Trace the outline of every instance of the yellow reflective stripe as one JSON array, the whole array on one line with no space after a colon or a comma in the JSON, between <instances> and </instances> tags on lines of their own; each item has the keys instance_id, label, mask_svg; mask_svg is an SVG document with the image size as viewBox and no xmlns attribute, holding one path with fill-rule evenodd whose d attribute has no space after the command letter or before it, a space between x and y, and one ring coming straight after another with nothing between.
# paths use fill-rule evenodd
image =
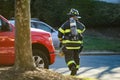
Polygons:
<instances>
[{"instance_id":1,"label":"yellow reflective stripe","mask_svg":"<svg viewBox=\"0 0 120 80\"><path fill-rule=\"evenodd\" d=\"M78 33L82 33L82 30L78 29L77 30Z\"/></svg>"},{"instance_id":2,"label":"yellow reflective stripe","mask_svg":"<svg viewBox=\"0 0 120 80\"><path fill-rule=\"evenodd\" d=\"M85 27L82 31L82 34L85 30Z\"/></svg>"},{"instance_id":3,"label":"yellow reflective stripe","mask_svg":"<svg viewBox=\"0 0 120 80\"><path fill-rule=\"evenodd\" d=\"M80 43L80 44L84 42L82 41L73 41L67 40L63 40L62 43Z\"/></svg>"},{"instance_id":4,"label":"yellow reflective stripe","mask_svg":"<svg viewBox=\"0 0 120 80\"><path fill-rule=\"evenodd\" d=\"M66 29L65 32L66 33L70 32L70 29Z\"/></svg>"},{"instance_id":5,"label":"yellow reflective stripe","mask_svg":"<svg viewBox=\"0 0 120 80\"><path fill-rule=\"evenodd\" d=\"M67 65L69 66L71 64L76 63L72 60L68 62Z\"/></svg>"},{"instance_id":6,"label":"yellow reflective stripe","mask_svg":"<svg viewBox=\"0 0 120 80\"><path fill-rule=\"evenodd\" d=\"M61 28L57 29L62 33L64 34L66 32Z\"/></svg>"},{"instance_id":7,"label":"yellow reflective stripe","mask_svg":"<svg viewBox=\"0 0 120 80\"><path fill-rule=\"evenodd\" d=\"M81 65L76 65L76 68L79 68L80 66Z\"/></svg>"},{"instance_id":8,"label":"yellow reflective stripe","mask_svg":"<svg viewBox=\"0 0 120 80\"><path fill-rule=\"evenodd\" d=\"M63 33L67 33L71 31L70 29L63 30L62 28L57 29L62 33L65 34ZM79 33L83 33L85 31L85 27L83 30L77 29L78 34Z\"/></svg>"},{"instance_id":9,"label":"yellow reflective stripe","mask_svg":"<svg viewBox=\"0 0 120 80\"><path fill-rule=\"evenodd\" d=\"M80 49L80 47L65 47L68 49Z\"/></svg>"},{"instance_id":10,"label":"yellow reflective stripe","mask_svg":"<svg viewBox=\"0 0 120 80\"><path fill-rule=\"evenodd\" d=\"M77 29L78 34L79 33L83 33L85 31L85 27L83 30Z\"/></svg>"}]
</instances>

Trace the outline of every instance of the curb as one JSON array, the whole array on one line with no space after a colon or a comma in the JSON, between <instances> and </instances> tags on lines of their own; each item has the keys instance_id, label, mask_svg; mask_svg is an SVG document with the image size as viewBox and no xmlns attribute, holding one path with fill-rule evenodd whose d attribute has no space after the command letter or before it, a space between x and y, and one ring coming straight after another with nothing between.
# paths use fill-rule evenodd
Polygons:
<instances>
[{"instance_id":1,"label":"curb","mask_svg":"<svg viewBox=\"0 0 120 80\"><path fill-rule=\"evenodd\" d=\"M120 52L115 52L103 51L99 52L101 51L95 51L91 52L81 52L80 55L107 55L105 56L110 55L120 55Z\"/></svg>"},{"instance_id":2,"label":"curb","mask_svg":"<svg viewBox=\"0 0 120 80\"><path fill-rule=\"evenodd\" d=\"M80 53L81 57L83 54L83 56L86 55L92 55L93 56L94 55L96 56L99 55L97 56L101 55L105 55L103 56L107 55L105 56L112 55L120 55L120 52L116 52L104 51L84 51ZM57 56L59 54L59 50L57 50L55 52Z\"/></svg>"}]
</instances>

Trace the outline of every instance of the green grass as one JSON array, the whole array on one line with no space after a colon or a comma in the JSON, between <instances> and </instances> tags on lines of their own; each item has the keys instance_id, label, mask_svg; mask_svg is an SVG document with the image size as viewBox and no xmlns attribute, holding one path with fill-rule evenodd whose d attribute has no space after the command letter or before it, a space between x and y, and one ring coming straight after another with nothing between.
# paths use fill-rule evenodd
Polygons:
<instances>
[{"instance_id":1,"label":"green grass","mask_svg":"<svg viewBox=\"0 0 120 80\"><path fill-rule=\"evenodd\" d=\"M102 51L100 50L105 51L113 51L120 52L120 39L113 39L115 38L109 39L105 37L89 36L85 36L84 39L84 50L89 50L87 51L92 50L98 50Z\"/></svg>"}]
</instances>

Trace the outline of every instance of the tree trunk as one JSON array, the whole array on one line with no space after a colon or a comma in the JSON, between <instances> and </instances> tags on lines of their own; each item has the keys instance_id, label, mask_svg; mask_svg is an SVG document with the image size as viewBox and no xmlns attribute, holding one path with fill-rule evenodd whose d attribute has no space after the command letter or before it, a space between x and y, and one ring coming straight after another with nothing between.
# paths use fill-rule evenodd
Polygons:
<instances>
[{"instance_id":1,"label":"tree trunk","mask_svg":"<svg viewBox=\"0 0 120 80\"><path fill-rule=\"evenodd\" d=\"M32 55L31 39L30 28L30 24L31 26L30 21L30 0L16 0L15 5L15 9L16 7L15 12L15 24L16 28L15 35L15 52L16 56L15 63L15 70L30 70L35 68L34 65Z\"/></svg>"}]
</instances>

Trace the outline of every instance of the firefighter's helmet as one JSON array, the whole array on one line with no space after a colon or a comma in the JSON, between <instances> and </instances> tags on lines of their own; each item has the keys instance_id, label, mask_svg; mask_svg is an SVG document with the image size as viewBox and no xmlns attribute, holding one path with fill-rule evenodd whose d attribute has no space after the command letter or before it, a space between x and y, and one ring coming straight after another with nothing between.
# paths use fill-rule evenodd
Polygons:
<instances>
[{"instance_id":1,"label":"firefighter's helmet","mask_svg":"<svg viewBox=\"0 0 120 80\"><path fill-rule=\"evenodd\" d=\"M78 16L76 17L81 18L79 15L79 14L78 10L77 10L73 8L72 8L68 14L70 16Z\"/></svg>"}]
</instances>

